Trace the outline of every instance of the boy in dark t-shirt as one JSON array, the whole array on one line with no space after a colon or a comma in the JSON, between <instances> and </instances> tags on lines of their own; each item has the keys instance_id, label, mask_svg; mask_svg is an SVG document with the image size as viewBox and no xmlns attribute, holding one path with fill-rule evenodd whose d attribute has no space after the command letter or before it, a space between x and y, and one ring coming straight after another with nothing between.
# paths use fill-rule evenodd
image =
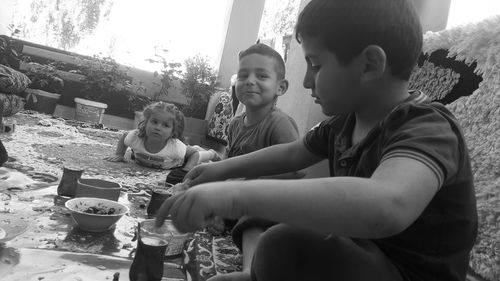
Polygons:
<instances>
[{"instance_id":1,"label":"boy in dark t-shirt","mask_svg":"<svg viewBox=\"0 0 500 281\"><path fill-rule=\"evenodd\" d=\"M284 61L279 53L267 45L258 43L251 46L239 54L239 66L235 86L236 96L241 103L245 105L245 112L232 120L228 129L228 146L226 150L226 159L250 153L274 145L293 142L299 139L298 129L294 120L276 107L277 98L287 92L288 82L285 77L286 72ZM269 221L245 216L238 220L236 226L234 221L226 221L226 226L234 226L233 231L237 235L236 240L242 252L243 272L250 272L253 255L261 233L267 228L275 224ZM213 281L222 280L239 275L241 273L233 273L225 276L217 276L208 280ZM288 178L300 178L300 172L281 175L273 175L273 177Z\"/></svg>"},{"instance_id":2,"label":"boy in dark t-shirt","mask_svg":"<svg viewBox=\"0 0 500 281\"><path fill-rule=\"evenodd\" d=\"M300 14L296 28L296 37L301 45L307 64L307 69L303 83L326 115L333 116L312 129L301 141L275 146L242 156L194 168L186 177L196 186L166 201L160 210L157 219L159 225L169 213L175 225L184 232L200 228L214 217L237 218L246 215L282 222L263 233L254 256L251 275L246 280L444 280L465 280L469 257L477 232L477 212L469 156L462 132L452 114L442 104L430 102L423 93L408 91L408 80L422 48L422 29L410 0L311 0ZM227 178L253 177L302 169L327 158L331 177L284 181L264 180L206 183Z\"/></svg>"}]
</instances>

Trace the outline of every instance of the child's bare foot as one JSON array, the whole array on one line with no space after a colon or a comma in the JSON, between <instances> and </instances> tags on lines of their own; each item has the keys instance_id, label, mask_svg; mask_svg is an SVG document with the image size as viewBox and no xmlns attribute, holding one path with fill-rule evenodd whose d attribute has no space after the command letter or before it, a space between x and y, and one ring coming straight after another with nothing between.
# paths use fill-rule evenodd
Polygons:
<instances>
[{"instance_id":1,"label":"child's bare foot","mask_svg":"<svg viewBox=\"0 0 500 281\"><path fill-rule=\"evenodd\" d=\"M251 281L251 276L249 272L232 272L234 273L230 273L221 275L217 275L210 278L206 281Z\"/></svg>"}]
</instances>

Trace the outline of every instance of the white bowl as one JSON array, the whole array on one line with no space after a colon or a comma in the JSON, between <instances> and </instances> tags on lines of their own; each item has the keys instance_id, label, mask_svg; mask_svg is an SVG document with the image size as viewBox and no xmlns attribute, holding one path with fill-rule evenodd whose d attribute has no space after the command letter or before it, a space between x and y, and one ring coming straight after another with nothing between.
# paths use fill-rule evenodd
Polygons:
<instances>
[{"instance_id":1,"label":"white bowl","mask_svg":"<svg viewBox=\"0 0 500 281\"><path fill-rule=\"evenodd\" d=\"M67 201L65 205L70 211L73 219L81 229L92 232L102 232L107 230L115 224L123 215L129 211L128 207L118 202L100 198L78 197ZM116 211L112 214L97 214L84 212L89 208L94 207L107 212L112 208Z\"/></svg>"}]
</instances>

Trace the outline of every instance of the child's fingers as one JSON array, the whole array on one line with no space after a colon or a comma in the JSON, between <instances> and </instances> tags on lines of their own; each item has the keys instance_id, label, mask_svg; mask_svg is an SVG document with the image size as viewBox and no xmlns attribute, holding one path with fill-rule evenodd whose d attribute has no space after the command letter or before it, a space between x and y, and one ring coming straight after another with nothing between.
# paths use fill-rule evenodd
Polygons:
<instances>
[{"instance_id":1,"label":"child's fingers","mask_svg":"<svg viewBox=\"0 0 500 281\"><path fill-rule=\"evenodd\" d=\"M190 187L191 186L195 186L194 185L198 184L197 178L198 178L200 174L200 169L197 167L195 167L192 169L185 175L184 180L185 182L189 182Z\"/></svg>"},{"instance_id":2,"label":"child's fingers","mask_svg":"<svg viewBox=\"0 0 500 281\"><path fill-rule=\"evenodd\" d=\"M105 157L104 160L110 161L113 162L117 162L124 161L124 157L116 156L107 156L109 157Z\"/></svg>"},{"instance_id":3,"label":"child's fingers","mask_svg":"<svg viewBox=\"0 0 500 281\"><path fill-rule=\"evenodd\" d=\"M184 230L188 232L193 231L204 228L206 224L205 219L205 215L206 209L203 202L199 202L195 201L196 195L194 192L185 197L187 198L179 205L179 209L177 211L177 218L179 222L182 222Z\"/></svg>"},{"instance_id":4,"label":"child's fingers","mask_svg":"<svg viewBox=\"0 0 500 281\"><path fill-rule=\"evenodd\" d=\"M172 207L172 206L176 201L182 194L180 193L175 195L174 195L169 198L163 202L163 203L158 211L155 224L158 227L162 226L164 222L168 216Z\"/></svg>"},{"instance_id":5,"label":"child's fingers","mask_svg":"<svg viewBox=\"0 0 500 281\"><path fill-rule=\"evenodd\" d=\"M175 201L172 205L169 211L172 221L174 225L179 231L183 232L187 232L190 230L185 219L184 209L182 208L181 208L185 203L189 197L189 194L186 192L182 192L180 196Z\"/></svg>"}]
</instances>

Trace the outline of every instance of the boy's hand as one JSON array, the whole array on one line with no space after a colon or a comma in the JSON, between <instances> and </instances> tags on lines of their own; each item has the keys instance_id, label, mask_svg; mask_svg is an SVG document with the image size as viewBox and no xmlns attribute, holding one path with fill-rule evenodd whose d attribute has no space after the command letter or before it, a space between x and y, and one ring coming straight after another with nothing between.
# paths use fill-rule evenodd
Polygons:
<instances>
[{"instance_id":1,"label":"boy's hand","mask_svg":"<svg viewBox=\"0 0 500 281\"><path fill-rule=\"evenodd\" d=\"M184 179L190 186L194 186L200 184L210 182L224 180L223 174L218 167L216 163L210 163L206 164L201 164L195 167L189 171L186 175Z\"/></svg>"},{"instance_id":2,"label":"boy's hand","mask_svg":"<svg viewBox=\"0 0 500 281\"><path fill-rule=\"evenodd\" d=\"M104 158L104 160L106 160L112 162L125 162L125 160L124 156L120 155L112 155L114 156L109 156Z\"/></svg>"},{"instance_id":3,"label":"boy's hand","mask_svg":"<svg viewBox=\"0 0 500 281\"><path fill-rule=\"evenodd\" d=\"M169 214L174 225L180 232L188 232L202 229L213 223L216 217L231 219L236 219L242 216L244 212L244 208L240 201L240 191L234 186L227 182L219 182L201 185L191 188L186 191L173 196L166 200L162 205L158 212L156 220L156 225L161 226Z\"/></svg>"}]
</instances>

